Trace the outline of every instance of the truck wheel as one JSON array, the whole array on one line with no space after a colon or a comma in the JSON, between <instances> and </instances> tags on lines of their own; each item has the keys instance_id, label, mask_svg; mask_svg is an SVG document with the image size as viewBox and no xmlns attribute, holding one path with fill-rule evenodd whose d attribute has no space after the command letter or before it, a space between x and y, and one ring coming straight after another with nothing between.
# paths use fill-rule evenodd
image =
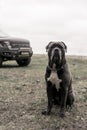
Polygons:
<instances>
[{"instance_id":1,"label":"truck wheel","mask_svg":"<svg viewBox=\"0 0 87 130\"><path fill-rule=\"evenodd\" d=\"M31 59L32 58L26 58L28 59L24 59L16 60L16 61L19 66L26 66L30 63Z\"/></svg>"},{"instance_id":2,"label":"truck wheel","mask_svg":"<svg viewBox=\"0 0 87 130\"><path fill-rule=\"evenodd\" d=\"M2 65L2 57L0 57L0 68Z\"/></svg>"}]
</instances>

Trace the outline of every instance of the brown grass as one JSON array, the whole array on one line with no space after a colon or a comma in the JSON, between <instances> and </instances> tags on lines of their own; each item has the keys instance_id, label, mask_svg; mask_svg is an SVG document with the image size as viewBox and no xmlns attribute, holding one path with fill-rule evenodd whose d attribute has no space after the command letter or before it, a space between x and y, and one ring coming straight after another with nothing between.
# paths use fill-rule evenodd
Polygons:
<instances>
[{"instance_id":1,"label":"brown grass","mask_svg":"<svg viewBox=\"0 0 87 130\"><path fill-rule=\"evenodd\" d=\"M67 59L73 78L73 86L75 97L75 101L74 106L71 111L67 111L66 113L66 117L63 119L60 118L58 112L59 114L59 108L55 105L50 116L45 116L41 115L42 109L46 109L47 103L46 89L44 76L47 63L47 56L45 55L34 55L32 58L31 64L27 67L18 67L16 63L17 62L11 61L13 62L6 62L0 70L0 130L86 130L87 128L87 59L86 57L82 57L68 56Z\"/></svg>"}]
</instances>

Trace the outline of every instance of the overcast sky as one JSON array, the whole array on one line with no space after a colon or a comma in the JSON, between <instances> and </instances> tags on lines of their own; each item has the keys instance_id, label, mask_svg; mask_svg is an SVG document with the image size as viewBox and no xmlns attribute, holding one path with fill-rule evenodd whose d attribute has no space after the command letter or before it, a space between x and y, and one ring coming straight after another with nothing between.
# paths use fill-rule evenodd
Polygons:
<instances>
[{"instance_id":1,"label":"overcast sky","mask_svg":"<svg viewBox=\"0 0 87 130\"><path fill-rule=\"evenodd\" d=\"M68 54L72 54L87 55L87 0L0 0L0 29L1 33L2 31L12 36L26 38L30 40L34 53L45 53L45 47L48 43L50 41L64 41L68 47Z\"/></svg>"}]
</instances>

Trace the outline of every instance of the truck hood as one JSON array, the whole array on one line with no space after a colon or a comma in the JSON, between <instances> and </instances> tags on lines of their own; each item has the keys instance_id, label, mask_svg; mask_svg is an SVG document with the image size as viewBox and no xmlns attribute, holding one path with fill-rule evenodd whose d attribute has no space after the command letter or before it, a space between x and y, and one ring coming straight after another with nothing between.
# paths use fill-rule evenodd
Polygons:
<instances>
[{"instance_id":1,"label":"truck hood","mask_svg":"<svg viewBox=\"0 0 87 130\"><path fill-rule=\"evenodd\" d=\"M30 42L28 40L20 38L8 37L0 37L0 41L8 41L12 43L12 42L23 43L28 43L29 45Z\"/></svg>"}]
</instances>

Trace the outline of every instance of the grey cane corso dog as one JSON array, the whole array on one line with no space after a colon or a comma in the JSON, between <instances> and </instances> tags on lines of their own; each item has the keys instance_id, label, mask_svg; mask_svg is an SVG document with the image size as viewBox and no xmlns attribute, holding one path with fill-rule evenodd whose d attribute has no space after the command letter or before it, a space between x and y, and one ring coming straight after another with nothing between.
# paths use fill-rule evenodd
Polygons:
<instances>
[{"instance_id":1,"label":"grey cane corso dog","mask_svg":"<svg viewBox=\"0 0 87 130\"><path fill-rule=\"evenodd\" d=\"M48 103L47 111L43 111L42 114L46 115L50 115L53 104L58 104L60 107L60 116L63 117L65 116L65 111L66 107L71 107L74 101L74 99L72 87L72 78L68 68L68 66L65 56L65 52L67 51L67 47L64 42L51 42L46 46L46 50L48 53L48 64L46 70L45 78L47 87L47 91Z\"/></svg>"}]
</instances>

